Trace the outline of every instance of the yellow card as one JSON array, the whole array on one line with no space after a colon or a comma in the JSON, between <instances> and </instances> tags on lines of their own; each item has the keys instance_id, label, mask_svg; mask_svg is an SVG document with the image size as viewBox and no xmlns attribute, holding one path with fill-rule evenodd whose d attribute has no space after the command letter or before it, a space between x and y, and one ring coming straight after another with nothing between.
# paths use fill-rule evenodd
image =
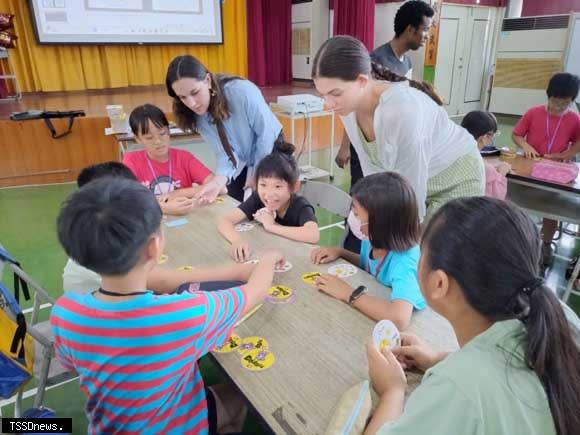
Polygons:
<instances>
[{"instance_id":1,"label":"yellow card","mask_svg":"<svg viewBox=\"0 0 580 435\"><path fill-rule=\"evenodd\" d=\"M158 262L158 264L163 264L167 262L169 258L168 255L164 254L162 254L159 259Z\"/></svg>"},{"instance_id":2,"label":"yellow card","mask_svg":"<svg viewBox=\"0 0 580 435\"><path fill-rule=\"evenodd\" d=\"M248 370L255 372L266 370L274 364L275 360L273 353L267 350L260 350L256 349L242 356L241 361L242 366Z\"/></svg>"},{"instance_id":3,"label":"yellow card","mask_svg":"<svg viewBox=\"0 0 580 435\"><path fill-rule=\"evenodd\" d=\"M216 196L215 203L219 204L224 203L225 199L223 197L219 196L217 198Z\"/></svg>"},{"instance_id":4,"label":"yellow card","mask_svg":"<svg viewBox=\"0 0 580 435\"><path fill-rule=\"evenodd\" d=\"M321 272L312 272L305 274L302 276L302 280L306 283L310 285L315 285L317 280L321 276Z\"/></svg>"},{"instance_id":5,"label":"yellow card","mask_svg":"<svg viewBox=\"0 0 580 435\"><path fill-rule=\"evenodd\" d=\"M287 300L292 296L294 292L290 287L282 285L276 285L271 287L268 291L268 299L274 302L283 301Z\"/></svg>"},{"instance_id":6,"label":"yellow card","mask_svg":"<svg viewBox=\"0 0 580 435\"><path fill-rule=\"evenodd\" d=\"M228 339L222 346L216 347L214 351L218 353L229 353L234 351L238 349L241 343L242 339L238 335L234 334L232 334L232 336L228 338Z\"/></svg>"},{"instance_id":7,"label":"yellow card","mask_svg":"<svg viewBox=\"0 0 580 435\"><path fill-rule=\"evenodd\" d=\"M256 336L251 336L245 338L241 340L241 343L238 349L239 353L245 354L255 350L268 350L268 342L264 338Z\"/></svg>"},{"instance_id":8,"label":"yellow card","mask_svg":"<svg viewBox=\"0 0 580 435\"><path fill-rule=\"evenodd\" d=\"M182 266L177 268L178 271L189 271L193 270L193 267L188 265L184 266Z\"/></svg>"}]
</instances>

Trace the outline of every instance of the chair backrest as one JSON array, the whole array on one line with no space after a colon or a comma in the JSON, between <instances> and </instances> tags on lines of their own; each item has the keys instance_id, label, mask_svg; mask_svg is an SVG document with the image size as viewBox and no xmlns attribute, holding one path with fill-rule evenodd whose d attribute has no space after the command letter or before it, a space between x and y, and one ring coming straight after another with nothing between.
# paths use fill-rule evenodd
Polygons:
<instances>
[{"instance_id":1,"label":"chair backrest","mask_svg":"<svg viewBox=\"0 0 580 435\"><path fill-rule=\"evenodd\" d=\"M312 205L326 209L328 211L344 218L348 216L351 206L351 196L334 185L328 183L306 180L303 185L301 193Z\"/></svg>"}]
</instances>

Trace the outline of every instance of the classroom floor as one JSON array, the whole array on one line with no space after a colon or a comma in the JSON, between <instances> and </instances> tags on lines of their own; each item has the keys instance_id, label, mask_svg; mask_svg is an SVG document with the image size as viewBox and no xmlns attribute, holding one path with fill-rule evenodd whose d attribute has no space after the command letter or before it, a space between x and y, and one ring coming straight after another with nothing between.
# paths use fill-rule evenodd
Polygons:
<instances>
[{"instance_id":1,"label":"classroom floor","mask_svg":"<svg viewBox=\"0 0 580 435\"><path fill-rule=\"evenodd\" d=\"M55 230L55 223L61 202L77 187L73 184L0 189L0 241L21 263L24 269L55 297L61 295L62 271L67 258L58 243ZM83 410L85 400L75 379L66 383L51 387L47 392L45 405L56 410L59 416L72 417L74 434L86 433L87 422ZM549 272L548 281L551 286L561 292L565 284L564 273L569 258L580 253L580 241L565 233L560 241L553 266ZM338 244L342 237L341 219L319 208L317 214L321 231L321 245L329 246ZM203 143L180 142L175 144L192 152L210 168L215 168L215 160L209 148ZM202 359L200 363L203 376L207 384L214 384L222 380L217 370L208 359ZM498 146L510 145L510 134L515 120L509 118L499 118L501 134L498 138ZM343 171L335 166L334 184L347 191L350 183L349 171ZM329 158L329 150L320 150L313 153L313 163L328 170ZM258 425L255 418L250 417L245 428L248 433L257 434L264 433ZM0 401L0 408L4 416L10 416L13 412L12 400ZM36 391L32 382L27 388L25 408L32 406L32 399ZM569 304L580 314L580 297L572 296ZM46 309L42 311L41 319L47 318L50 310ZM301 163L305 163L306 156L302 156ZM10 284L10 280L5 277L4 282ZM30 304L23 304L23 308L27 308Z\"/></svg>"}]
</instances>

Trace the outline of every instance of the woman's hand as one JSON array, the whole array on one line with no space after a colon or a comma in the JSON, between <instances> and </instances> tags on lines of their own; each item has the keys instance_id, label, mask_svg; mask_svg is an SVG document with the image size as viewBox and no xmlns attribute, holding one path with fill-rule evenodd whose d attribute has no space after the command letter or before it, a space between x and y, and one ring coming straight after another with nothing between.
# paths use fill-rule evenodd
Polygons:
<instances>
[{"instance_id":1,"label":"woman's hand","mask_svg":"<svg viewBox=\"0 0 580 435\"><path fill-rule=\"evenodd\" d=\"M206 183L201 186L195 197L199 202L201 204L213 203L216 199L218 195L226 189L227 177L218 175L215 175Z\"/></svg>"}]
</instances>

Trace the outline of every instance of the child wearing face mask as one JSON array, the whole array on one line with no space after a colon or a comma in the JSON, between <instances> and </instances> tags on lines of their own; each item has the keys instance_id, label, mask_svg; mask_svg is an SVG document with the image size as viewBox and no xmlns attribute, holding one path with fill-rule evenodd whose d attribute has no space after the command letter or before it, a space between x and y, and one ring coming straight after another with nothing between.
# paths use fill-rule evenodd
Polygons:
<instances>
[{"instance_id":1,"label":"child wearing face mask","mask_svg":"<svg viewBox=\"0 0 580 435\"><path fill-rule=\"evenodd\" d=\"M326 247L314 249L311 254L311 259L314 264L325 264L341 257L371 274L382 284L391 289L389 300L362 293L359 288L355 289L338 277L330 275L322 275L316 285L319 290L350 305L375 321L389 319L401 330L408 326L413 311L424 309L426 305L419 288L416 271L420 254L418 244L420 229L417 204L415 194L407 180L397 173L386 172L370 175L360 180L354 187L352 193L352 208L354 217L349 220L354 233L363 237L359 255L338 247Z\"/></svg>"},{"instance_id":2,"label":"child wearing face mask","mask_svg":"<svg viewBox=\"0 0 580 435\"><path fill-rule=\"evenodd\" d=\"M476 139L479 149L490 148L495 148L495 139L498 127L496 117L489 112L483 111L471 111L463 119L461 125ZM484 159L486 186L485 192L486 196L493 197L504 200L507 193L507 181L506 176L511 169L511 165L505 162L500 162L496 165L493 165Z\"/></svg>"}]
</instances>

